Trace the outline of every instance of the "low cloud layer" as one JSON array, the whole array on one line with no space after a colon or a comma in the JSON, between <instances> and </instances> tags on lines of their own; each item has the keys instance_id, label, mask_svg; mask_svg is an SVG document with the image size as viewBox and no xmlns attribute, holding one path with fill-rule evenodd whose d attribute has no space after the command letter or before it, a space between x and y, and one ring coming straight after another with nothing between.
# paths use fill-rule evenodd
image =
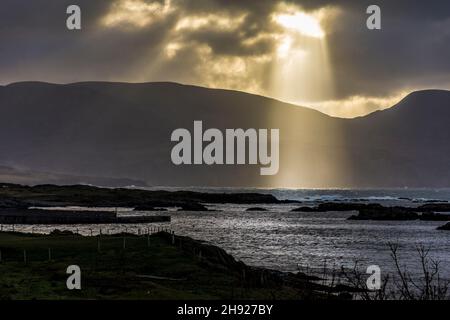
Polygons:
<instances>
[{"instance_id":1,"label":"low cloud layer","mask_svg":"<svg viewBox=\"0 0 450 320\"><path fill-rule=\"evenodd\" d=\"M234 89L272 96L282 100L309 105L333 115L349 117L365 114L374 110L387 107L398 98L413 90L428 88L450 88L450 2L444 0L426 1L377 1L382 10L382 31L371 31L366 28L366 7L372 3L368 1L342 1L320 0L279 1L171 0L162 1L138 0L61 1L43 0L4 0L0 13L0 82L4 84L18 81L33 80L64 83L91 80L143 82L148 81L173 81L213 87ZM69 4L78 4L82 11L82 31L68 31L65 27L66 9Z\"/></svg>"}]
</instances>

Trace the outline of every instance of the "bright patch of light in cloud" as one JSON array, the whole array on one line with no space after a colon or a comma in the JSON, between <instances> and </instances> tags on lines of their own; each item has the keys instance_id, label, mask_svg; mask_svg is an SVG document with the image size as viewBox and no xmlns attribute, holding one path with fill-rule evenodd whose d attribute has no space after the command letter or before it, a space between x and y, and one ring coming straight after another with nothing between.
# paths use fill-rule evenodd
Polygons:
<instances>
[{"instance_id":1,"label":"bright patch of light in cloud","mask_svg":"<svg viewBox=\"0 0 450 320\"><path fill-rule=\"evenodd\" d=\"M160 56L153 60L153 64L136 69L139 73L130 75L130 81L159 81L162 73L164 80L186 82L207 87L231 89L270 96L285 101L313 108L330 115L344 118L364 115L379 109L387 108L393 105L406 95L406 91L385 97L366 96L362 94L339 100L334 100L334 87L333 66L330 64L327 33L331 35L329 28L341 12L340 7L329 5L308 12L298 5L281 1L269 11L263 27L259 32L248 32L246 28L258 26L246 23L252 20L251 11L215 11L191 12L176 1L115 0L100 21L103 28L139 29L148 27L167 18L173 18L166 28L166 34L160 45ZM181 59L189 59L188 70L180 80L171 65L178 66ZM225 41L229 41L230 50L215 39L222 36ZM170 76L164 78L167 73L163 70L169 70Z\"/></svg>"},{"instance_id":2,"label":"bright patch of light in cloud","mask_svg":"<svg viewBox=\"0 0 450 320\"><path fill-rule=\"evenodd\" d=\"M301 104L315 109L332 116L344 118L352 118L360 116L363 116L378 110L383 110L391 107L399 102L413 90L397 92L396 94L385 97L377 97L363 96L359 95L340 100L336 100L312 103L301 103Z\"/></svg>"},{"instance_id":3,"label":"bright patch of light in cloud","mask_svg":"<svg viewBox=\"0 0 450 320\"><path fill-rule=\"evenodd\" d=\"M277 50L277 54L281 57L286 57L289 53L290 52L292 47L293 39L292 37L287 35L288 36L283 36L279 41Z\"/></svg>"},{"instance_id":4,"label":"bright patch of light in cloud","mask_svg":"<svg viewBox=\"0 0 450 320\"><path fill-rule=\"evenodd\" d=\"M285 28L290 29L306 36L318 38L324 38L325 34L317 18L311 15L309 15L303 12L297 12L293 13L278 14L274 15L274 20L279 24Z\"/></svg>"},{"instance_id":5,"label":"bright patch of light in cloud","mask_svg":"<svg viewBox=\"0 0 450 320\"><path fill-rule=\"evenodd\" d=\"M167 57L167 58L171 59L175 57L178 52L183 46L183 45L177 42L170 42L172 43L168 43L165 48L165 53Z\"/></svg>"},{"instance_id":6,"label":"bright patch of light in cloud","mask_svg":"<svg viewBox=\"0 0 450 320\"><path fill-rule=\"evenodd\" d=\"M184 17L177 22L175 29L175 31L193 30L197 30L203 28L209 29L230 30L235 30L241 25L245 18L245 14L235 17L223 14L209 14L199 16L197 15Z\"/></svg>"},{"instance_id":7,"label":"bright patch of light in cloud","mask_svg":"<svg viewBox=\"0 0 450 320\"><path fill-rule=\"evenodd\" d=\"M163 4L158 2L153 2L149 3L142 0L122 0L116 2L111 6L111 10L102 18L101 23L103 25L109 27L120 25L132 26L134 27L141 28L149 25L159 19L162 19L176 9L172 5L171 0L166 0Z\"/></svg>"}]
</instances>

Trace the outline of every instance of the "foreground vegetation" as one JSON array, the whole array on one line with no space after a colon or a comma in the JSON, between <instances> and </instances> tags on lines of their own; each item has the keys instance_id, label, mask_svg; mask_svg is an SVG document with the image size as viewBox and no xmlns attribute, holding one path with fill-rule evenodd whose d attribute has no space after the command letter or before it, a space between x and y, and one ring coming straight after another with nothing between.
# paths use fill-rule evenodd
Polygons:
<instances>
[{"instance_id":1,"label":"foreground vegetation","mask_svg":"<svg viewBox=\"0 0 450 320\"><path fill-rule=\"evenodd\" d=\"M382 276L380 290L368 291L366 286L367 274L356 265L353 270L334 270L331 283L326 284L318 278L300 273L296 274L279 272L260 268L250 267L235 259L220 248L185 237L175 236L167 232L161 232L151 235L120 234L85 237L67 232L54 232L50 235L25 234L10 232L0 232L0 300L15 299L156 299L164 300L177 299L183 300L196 299L273 299L286 300L309 299L349 299L354 298L366 300L439 300L448 299L450 282L440 274L439 263L429 258L428 251L423 247L417 247L424 275L415 280L408 271L402 268L397 254L398 246L390 244L391 254L398 274ZM81 290L68 290L66 284L68 276L66 272L68 265L78 265L81 269Z\"/></svg>"},{"instance_id":2,"label":"foreground vegetation","mask_svg":"<svg viewBox=\"0 0 450 320\"><path fill-rule=\"evenodd\" d=\"M356 298L365 300L450 300L450 282L448 274L442 274L442 270L440 267L440 262L430 257L430 249L422 245L417 245L416 249L421 268L421 274L413 276L407 268L401 261L399 257L399 244L387 243L395 270L392 274L385 274L379 279L380 283L378 290L367 290L367 274L357 260L353 269L333 270L333 278L339 281L343 280L353 288L355 288Z\"/></svg>"},{"instance_id":3,"label":"foreground vegetation","mask_svg":"<svg viewBox=\"0 0 450 320\"><path fill-rule=\"evenodd\" d=\"M180 237L172 238L171 234L163 232L148 236L137 236L126 234L97 237L83 237L78 235L59 233L48 235L37 235L0 232L1 261L0 266L0 299L236 299L295 299L321 296L310 282L300 278L296 279L296 285L283 283L278 277L262 269L253 269L235 260L218 247L201 244L191 239ZM66 272L68 265L78 265L81 269L82 290L67 290L66 281L69 276Z\"/></svg>"}]
</instances>

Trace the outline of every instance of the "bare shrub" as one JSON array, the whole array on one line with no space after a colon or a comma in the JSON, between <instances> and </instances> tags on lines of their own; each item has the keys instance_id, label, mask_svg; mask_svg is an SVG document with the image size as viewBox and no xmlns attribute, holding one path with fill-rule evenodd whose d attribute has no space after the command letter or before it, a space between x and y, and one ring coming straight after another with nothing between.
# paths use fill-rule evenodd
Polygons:
<instances>
[{"instance_id":1,"label":"bare shrub","mask_svg":"<svg viewBox=\"0 0 450 320\"><path fill-rule=\"evenodd\" d=\"M401 267L398 255L398 245L396 244L389 243L390 252L395 265L396 273L398 277L394 278L394 284L398 294L398 299L403 300L443 300L448 299L448 292L450 281L441 278L440 271L440 262L429 257L430 248L426 248L422 245L418 245L416 248L420 262L422 274L416 280L407 269Z\"/></svg>"},{"instance_id":2,"label":"bare shrub","mask_svg":"<svg viewBox=\"0 0 450 320\"><path fill-rule=\"evenodd\" d=\"M353 287L358 298L365 300L443 300L450 299L448 295L450 284L449 280L442 279L440 272L440 262L433 259L429 256L430 249L425 248L423 245L418 245L416 248L420 262L421 270L420 276L413 277L406 267L402 267L399 256L399 248L398 244L387 243L389 248L395 271L392 275L386 274L381 280L380 289L376 290L368 290L366 282L367 280L367 274L363 272L359 261L355 262L353 269L349 269L341 268L341 275L348 284Z\"/></svg>"}]
</instances>

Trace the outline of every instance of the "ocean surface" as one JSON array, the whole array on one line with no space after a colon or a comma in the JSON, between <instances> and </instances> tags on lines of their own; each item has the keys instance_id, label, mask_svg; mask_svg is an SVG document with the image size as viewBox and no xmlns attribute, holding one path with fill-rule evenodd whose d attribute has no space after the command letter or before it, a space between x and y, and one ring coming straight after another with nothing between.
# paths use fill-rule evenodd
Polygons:
<instances>
[{"instance_id":1,"label":"ocean surface","mask_svg":"<svg viewBox=\"0 0 450 320\"><path fill-rule=\"evenodd\" d=\"M356 262L363 268L372 265L378 265L384 274L393 273L394 267L388 245L390 243L398 245L401 266L406 269L414 276L420 277L421 268L417 247L422 246L429 250L429 257L440 262L441 277L450 278L450 232L435 230L446 222L411 221L351 221L346 219L357 212L335 212L315 213L289 212L300 204L266 205L257 205L268 210L263 212L245 212L250 205L221 204L206 206L217 211L205 212L181 212L171 211L172 220L170 224L150 225L55 226L16 226L16 230L47 232L56 228L74 230L87 234L97 234L102 227L103 234L122 231L141 233L148 227L160 226L174 230L176 234L188 236L222 247L239 260L251 265L286 271L301 271L319 275L325 270L352 268ZM381 190L289 190L213 188L189 188L190 190L206 192L255 192L272 194L278 198L302 201L302 205L314 205L326 201L376 203L387 205L416 206L424 203L436 201L446 202L450 201L450 189L403 189ZM132 208L118 208L119 215L150 215L167 214L163 212L146 212L132 211ZM165 188L169 190L181 190L181 188Z\"/></svg>"}]
</instances>

